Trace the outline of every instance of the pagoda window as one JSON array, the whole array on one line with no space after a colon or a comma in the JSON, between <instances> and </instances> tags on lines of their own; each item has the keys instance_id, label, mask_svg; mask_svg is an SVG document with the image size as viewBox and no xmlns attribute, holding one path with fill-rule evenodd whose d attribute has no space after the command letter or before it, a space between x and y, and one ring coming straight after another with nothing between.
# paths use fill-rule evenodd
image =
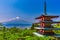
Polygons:
<instances>
[{"instance_id":1,"label":"pagoda window","mask_svg":"<svg viewBox=\"0 0 60 40\"><path fill-rule=\"evenodd\" d=\"M44 34L44 30L43 29L39 31L40 33Z\"/></svg>"},{"instance_id":2,"label":"pagoda window","mask_svg":"<svg viewBox=\"0 0 60 40\"><path fill-rule=\"evenodd\" d=\"M44 19L43 15L40 19L43 20L44 20Z\"/></svg>"},{"instance_id":3,"label":"pagoda window","mask_svg":"<svg viewBox=\"0 0 60 40\"><path fill-rule=\"evenodd\" d=\"M41 28L44 28L45 24L44 26L45 23L41 23Z\"/></svg>"}]
</instances>

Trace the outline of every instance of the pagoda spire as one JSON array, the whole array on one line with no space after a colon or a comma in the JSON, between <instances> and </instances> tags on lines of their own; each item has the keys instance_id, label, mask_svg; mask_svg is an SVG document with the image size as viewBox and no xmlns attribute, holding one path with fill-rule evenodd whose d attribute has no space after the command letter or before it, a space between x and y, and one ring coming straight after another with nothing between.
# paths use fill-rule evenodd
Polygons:
<instances>
[{"instance_id":1,"label":"pagoda spire","mask_svg":"<svg viewBox=\"0 0 60 40\"><path fill-rule=\"evenodd\" d=\"M44 0L44 15L47 15L46 10L46 0Z\"/></svg>"}]
</instances>

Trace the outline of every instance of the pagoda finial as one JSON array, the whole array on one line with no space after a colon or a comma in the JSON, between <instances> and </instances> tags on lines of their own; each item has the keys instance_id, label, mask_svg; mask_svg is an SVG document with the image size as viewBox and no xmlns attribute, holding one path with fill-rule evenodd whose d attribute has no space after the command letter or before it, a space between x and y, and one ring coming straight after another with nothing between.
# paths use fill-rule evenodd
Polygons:
<instances>
[{"instance_id":1,"label":"pagoda finial","mask_svg":"<svg viewBox=\"0 0 60 40\"><path fill-rule=\"evenodd\" d=\"M46 10L46 0L44 0L44 15L47 15Z\"/></svg>"}]
</instances>

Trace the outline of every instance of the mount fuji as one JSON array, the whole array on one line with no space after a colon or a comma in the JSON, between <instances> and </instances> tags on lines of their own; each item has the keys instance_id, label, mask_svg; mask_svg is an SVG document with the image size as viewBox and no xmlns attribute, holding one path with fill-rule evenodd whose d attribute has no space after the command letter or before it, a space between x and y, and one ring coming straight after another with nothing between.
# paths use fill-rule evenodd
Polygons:
<instances>
[{"instance_id":1,"label":"mount fuji","mask_svg":"<svg viewBox=\"0 0 60 40\"><path fill-rule=\"evenodd\" d=\"M4 26L9 27L15 27L13 26L22 28L31 27L31 23L27 21L20 19L20 17L15 17L17 18L13 18L8 21L2 23Z\"/></svg>"}]
</instances>

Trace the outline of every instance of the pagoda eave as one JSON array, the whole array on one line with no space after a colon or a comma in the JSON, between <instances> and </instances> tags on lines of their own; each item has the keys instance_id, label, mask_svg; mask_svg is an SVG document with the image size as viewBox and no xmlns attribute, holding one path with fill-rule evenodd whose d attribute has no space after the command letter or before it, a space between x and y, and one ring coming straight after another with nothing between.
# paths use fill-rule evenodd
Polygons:
<instances>
[{"instance_id":1,"label":"pagoda eave","mask_svg":"<svg viewBox=\"0 0 60 40\"><path fill-rule=\"evenodd\" d=\"M55 23L60 23L60 22L52 22Z\"/></svg>"},{"instance_id":2,"label":"pagoda eave","mask_svg":"<svg viewBox=\"0 0 60 40\"><path fill-rule=\"evenodd\" d=\"M35 29L40 30L42 29L47 30L60 30L60 28L45 28L35 27Z\"/></svg>"},{"instance_id":3,"label":"pagoda eave","mask_svg":"<svg viewBox=\"0 0 60 40\"><path fill-rule=\"evenodd\" d=\"M37 35L39 37L43 37L47 35L43 35L37 32L33 32L33 34ZM51 35L49 36L59 37L60 39L60 34L53 34L55 35Z\"/></svg>"},{"instance_id":4,"label":"pagoda eave","mask_svg":"<svg viewBox=\"0 0 60 40\"><path fill-rule=\"evenodd\" d=\"M33 32L33 34L37 35L39 37L44 37L44 35L42 35L36 32Z\"/></svg>"},{"instance_id":5,"label":"pagoda eave","mask_svg":"<svg viewBox=\"0 0 60 40\"><path fill-rule=\"evenodd\" d=\"M34 19L36 19L47 18L56 18L60 16L47 16L41 15L43 16L40 16Z\"/></svg>"},{"instance_id":6,"label":"pagoda eave","mask_svg":"<svg viewBox=\"0 0 60 40\"><path fill-rule=\"evenodd\" d=\"M41 22L44 23L60 23L60 22ZM40 21L39 23L41 23Z\"/></svg>"}]
</instances>

